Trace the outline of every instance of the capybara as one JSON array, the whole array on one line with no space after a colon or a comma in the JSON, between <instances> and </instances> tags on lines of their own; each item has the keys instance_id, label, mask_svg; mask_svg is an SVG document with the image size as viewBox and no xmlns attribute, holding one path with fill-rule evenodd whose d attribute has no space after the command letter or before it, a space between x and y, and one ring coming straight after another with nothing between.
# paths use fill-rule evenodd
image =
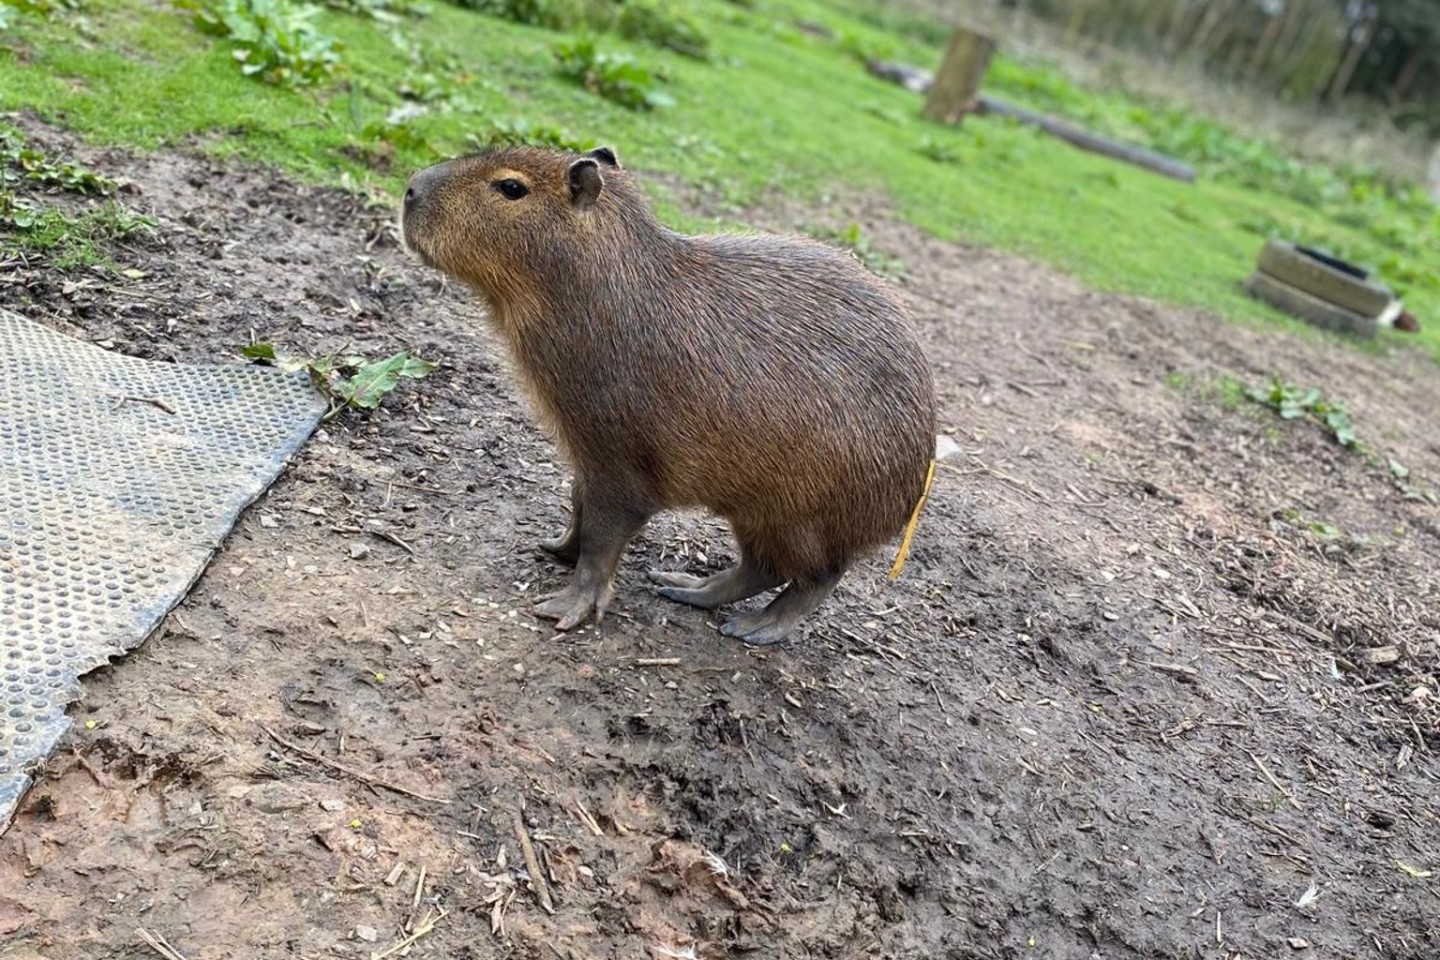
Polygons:
<instances>
[{"instance_id":1,"label":"capybara","mask_svg":"<svg viewBox=\"0 0 1440 960\"><path fill-rule=\"evenodd\" d=\"M849 253L807 239L760 234L691 236L671 231L654 218L637 184L608 147L580 153L510 146L449 160L416 173L405 194L401 221L405 244L426 263L469 285L481 295L543 423L575 470L569 530L540 546L576 569L565 589L537 601L536 612L566 630L605 613L622 550L657 510L703 506L728 520L739 546L739 563L709 577L657 571L650 573L668 599L710 609L785 586L764 609L731 616L721 632L756 645L775 643L824 600L856 558L896 537L919 506L935 453L935 398L928 363L897 299Z\"/></svg>"}]
</instances>

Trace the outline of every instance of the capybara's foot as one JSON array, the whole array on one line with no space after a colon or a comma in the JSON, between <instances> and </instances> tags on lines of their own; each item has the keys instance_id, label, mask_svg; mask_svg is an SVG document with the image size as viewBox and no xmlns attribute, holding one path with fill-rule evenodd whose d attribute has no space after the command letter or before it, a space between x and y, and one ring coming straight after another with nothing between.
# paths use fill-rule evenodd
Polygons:
<instances>
[{"instance_id":1,"label":"capybara's foot","mask_svg":"<svg viewBox=\"0 0 1440 960\"><path fill-rule=\"evenodd\" d=\"M661 571L651 571L649 575L651 580L660 585L659 594L673 601L707 609L743 600L779 585L783 581L754 565L744 561L736 566L707 577Z\"/></svg>"},{"instance_id":2,"label":"capybara's foot","mask_svg":"<svg viewBox=\"0 0 1440 960\"><path fill-rule=\"evenodd\" d=\"M580 582L581 578L577 576L564 590L539 598L533 610L540 618L556 620L556 630L567 631L581 625L593 615L596 623L600 623L611 599L612 591L608 584L597 588L588 588Z\"/></svg>"},{"instance_id":3,"label":"capybara's foot","mask_svg":"<svg viewBox=\"0 0 1440 960\"><path fill-rule=\"evenodd\" d=\"M720 627L720 631L723 635L740 639L748 645L757 646L768 646L780 642L793 628L793 624L783 622L767 609L737 615L725 621Z\"/></svg>"},{"instance_id":4,"label":"capybara's foot","mask_svg":"<svg viewBox=\"0 0 1440 960\"><path fill-rule=\"evenodd\" d=\"M737 615L727 620L720 628L723 635L740 639L751 646L767 646L777 643L790 633L795 626L818 607L833 591L842 574L837 573L809 583L793 582L762 610Z\"/></svg>"}]
</instances>

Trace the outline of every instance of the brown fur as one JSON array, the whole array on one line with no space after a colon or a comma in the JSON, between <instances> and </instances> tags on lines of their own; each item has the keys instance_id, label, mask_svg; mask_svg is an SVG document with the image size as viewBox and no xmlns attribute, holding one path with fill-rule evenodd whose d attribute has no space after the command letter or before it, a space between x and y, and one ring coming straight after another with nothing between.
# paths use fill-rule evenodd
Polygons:
<instances>
[{"instance_id":1,"label":"brown fur","mask_svg":"<svg viewBox=\"0 0 1440 960\"><path fill-rule=\"evenodd\" d=\"M729 520L745 556L780 582L830 584L859 556L898 535L919 499L935 443L933 386L925 359L896 299L850 255L809 240L766 235L682 236L655 221L630 175L608 161L531 148L511 148L453 160L417 174L403 214L406 242L429 264L471 285L483 297L543 418L577 471L576 519L571 523L582 552L591 510L624 512L629 535L659 509L702 505ZM507 177L527 184L531 193L518 201L505 198L492 184ZM599 193L589 202L589 176L599 176ZM593 609L602 613L609 579ZM569 185L576 165L580 194Z\"/></svg>"}]
</instances>

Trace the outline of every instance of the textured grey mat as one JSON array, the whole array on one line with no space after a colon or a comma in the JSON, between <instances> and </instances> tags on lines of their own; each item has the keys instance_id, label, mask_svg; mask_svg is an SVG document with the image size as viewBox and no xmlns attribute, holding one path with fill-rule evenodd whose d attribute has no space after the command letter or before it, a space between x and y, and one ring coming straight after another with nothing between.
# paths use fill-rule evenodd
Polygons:
<instances>
[{"instance_id":1,"label":"textured grey mat","mask_svg":"<svg viewBox=\"0 0 1440 960\"><path fill-rule=\"evenodd\" d=\"M316 426L326 406L306 377L245 365L185 366L128 358L76 340L0 309L0 832L7 827L34 767L52 751L70 723L64 709L81 695L78 677L140 644L195 581L242 509L267 488Z\"/></svg>"}]
</instances>

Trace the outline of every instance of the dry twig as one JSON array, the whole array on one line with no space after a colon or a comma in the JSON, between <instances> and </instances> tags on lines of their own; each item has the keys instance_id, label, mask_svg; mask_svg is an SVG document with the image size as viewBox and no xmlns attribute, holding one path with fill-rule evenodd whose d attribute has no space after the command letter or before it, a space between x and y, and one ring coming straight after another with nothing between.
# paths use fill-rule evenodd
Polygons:
<instances>
[{"instance_id":1,"label":"dry twig","mask_svg":"<svg viewBox=\"0 0 1440 960\"><path fill-rule=\"evenodd\" d=\"M390 957L401 954L421 938L429 934L434 930L436 923L447 915L448 911L442 909L434 915L427 912L426 916L411 934L380 953L371 953L370 960L386 960Z\"/></svg>"},{"instance_id":2,"label":"dry twig","mask_svg":"<svg viewBox=\"0 0 1440 960\"><path fill-rule=\"evenodd\" d=\"M514 829L526 864L527 872L531 879L533 888L540 906L548 913L554 914L554 907L548 887L542 874L536 853L520 812L516 810L513 817Z\"/></svg>"},{"instance_id":3,"label":"dry twig","mask_svg":"<svg viewBox=\"0 0 1440 960\"><path fill-rule=\"evenodd\" d=\"M1288 801L1297 811L1303 808L1290 790L1283 786L1259 757L1251 752L1250 757L1259 770L1265 777Z\"/></svg>"},{"instance_id":4,"label":"dry twig","mask_svg":"<svg viewBox=\"0 0 1440 960\"><path fill-rule=\"evenodd\" d=\"M163 936L151 933L142 928L137 927L135 932L149 947L166 960L186 960L185 956L168 943Z\"/></svg>"},{"instance_id":5,"label":"dry twig","mask_svg":"<svg viewBox=\"0 0 1440 960\"><path fill-rule=\"evenodd\" d=\"M444 804L450 801L414 792L336 762L283 738L262 722L259 726L274 740L282 746L312 761L367 784L431 803Z\"/></svg>"}]
</instances>

